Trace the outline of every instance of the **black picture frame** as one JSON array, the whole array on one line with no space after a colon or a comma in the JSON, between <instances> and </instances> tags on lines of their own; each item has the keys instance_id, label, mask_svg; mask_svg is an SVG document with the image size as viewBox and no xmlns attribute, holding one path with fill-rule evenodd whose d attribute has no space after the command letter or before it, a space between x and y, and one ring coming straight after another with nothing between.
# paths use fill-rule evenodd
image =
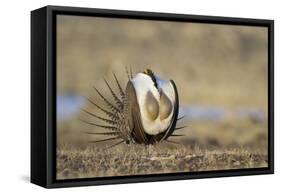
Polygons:
<instances>
[{"instance_id":1,"label":"black picture frame","mask_svg":"<svg viewBox=\"0 0 281 194\"><path fill-rule=\"evenodd\" d=\"M142 182L155 181L163 181L201 178L222 177L248 175L269 174L274 173L274 20L268 20L207 16L146 12L100 9L52 6L47 6L31 12L31 182L38 185L49 188L96 185ZM268 116L268 168L244 169L197 172L144 175L139 175L116 177L109 177L65 180L56 180L55 177L56 164L55 160L56 154L56 59L56 14L87 16L122 18L187 22L221 24L255 26L263 26L268 28L268 105L269 109Z\"/></svg>"}]
</instances>

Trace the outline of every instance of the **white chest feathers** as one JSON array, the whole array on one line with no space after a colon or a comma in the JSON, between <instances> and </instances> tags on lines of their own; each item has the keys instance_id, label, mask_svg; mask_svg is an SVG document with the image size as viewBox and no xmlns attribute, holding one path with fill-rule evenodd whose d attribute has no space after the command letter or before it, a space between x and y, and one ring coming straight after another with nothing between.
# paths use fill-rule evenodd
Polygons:
<instances>
[{"instance_id":1,"label":"white chest feathers","mask_svg":"<svg viewBox=\"0 0 281 194\"><path fill-rule=\"evenodd\" d=\"M156 77L157 89L151 78L146 74L142 73L138 73L131 81L135 89L140 112L141 120L144 130L148 134L152 135L156 135L166 130L172 122L172 118L174 110L175 98L175 92L173 86L170 81L161 80L160 78Z\"/></svg>"}]
</instances>

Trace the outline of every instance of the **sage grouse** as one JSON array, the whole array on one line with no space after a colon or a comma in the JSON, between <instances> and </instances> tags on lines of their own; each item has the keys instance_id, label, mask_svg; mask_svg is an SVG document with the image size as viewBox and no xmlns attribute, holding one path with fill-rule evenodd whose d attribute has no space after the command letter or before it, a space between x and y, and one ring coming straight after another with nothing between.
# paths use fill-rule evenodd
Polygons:
<instances>
[{"instance_id":1,"label":"sage grouse","mask_svg":"<svg viewBox=\"0 0 281 194\"><path fill-rule=\"evenodd\" d=\"M110 146L111 147L124 143L131 144L142 144L146 145L150 144L154 144L165 141L175 143L177 143L168 139L170 136L183 136L178 134L174 134L175 131L185 127L176 127L177 121L184 117L178 118L179 110L179 100L177 88L175 83L173 80L167 81L161 79L157 76L149 69L146 70L133 76L132 71L127 71L128 79L125 91L121 86L115 74L113 74L119 94L117 95L112 88L112 86L105 80L104 80L112 96L114 103L108 100L99 90L95 88L96 92L101 98L106 106L106 108L104 108L90 99L88 99L90 103L104 113L107 117L103 117L83 109L84 112L106 124L99 124L88 121L80 120L86 123L98 127L103 128L108 131L102 132L84 132L88 134L109 136L108 138L89 142L92 143L119 140Z\"/></svg>"}]
</instances>

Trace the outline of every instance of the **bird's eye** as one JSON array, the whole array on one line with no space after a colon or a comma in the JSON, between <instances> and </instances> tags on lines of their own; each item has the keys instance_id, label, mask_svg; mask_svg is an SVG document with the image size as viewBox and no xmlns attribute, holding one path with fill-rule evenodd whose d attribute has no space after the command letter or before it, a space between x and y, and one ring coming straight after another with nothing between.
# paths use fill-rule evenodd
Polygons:
<instances>
[{"instance_id":1,"label":"bird's eye","mask_svg":"<svg viewBox=\"0 0 281 194\"><path fill-rule=\"evenodd\" d=\"M159 111L159 106L157 101L151 92L150 91L146 94L145 103L145 107L148 114L150 120L154 120L158 117Z\"/></svg>"},{"instance_id":2,"label":"bird's eye","mask_svg":"<svg viewBox=\"0 0 281 194\"><path fill-rule=\"evenodd\" d=\"M161 92L160 99L160 119L162 120L167 118L170 114L172 110L172 104L168 97L167 97L165 93Z\"/></svg>"}]
</instances>

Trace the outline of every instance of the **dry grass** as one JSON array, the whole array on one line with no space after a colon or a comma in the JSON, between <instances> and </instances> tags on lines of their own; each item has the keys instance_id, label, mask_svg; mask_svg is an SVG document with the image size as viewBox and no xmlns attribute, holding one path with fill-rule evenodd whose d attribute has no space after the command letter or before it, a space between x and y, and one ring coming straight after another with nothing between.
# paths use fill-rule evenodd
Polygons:
<instances>
[{"instance_id":1,"label":"dry grass","mask_svg":"<svg viewBox=\"0 0 281 194\"><path fill-rule=\"evenodd\" d=\"M120 145L107 150L103 148L114 143L102 144L88 144L87 141L103 138L90 135L86 135L77 130L73 129L71 133L62 133L58 142L57 157L57 179L63 179L130 175L181 172L235 169L267 167L267 159L267 126L267 122L262 122L258 123L250 120L240 121L231 119L220 122L196 122L186 123L190 126L175 133L177 134L184 134L184 137L171 137L172 140L181 144L163 143L155 146L133 145ZM98 129L93 129L89 127L88 131L95 131ZM178 125L184 125L184 122Z\"/></svg>"},{"instance_id":2,"label":"dry grass","mask_svg":"<svg viewBox=\"0 0 281 194\"><path fill-rule=\"evenodd\" d=\"M180 172L203 171L231 169L252 168L267 167L267 154L262 152L240 147L241 148L217 148L211 147L207 148L196 146L170 145L164 143L156 146L128 145L121 146L110 149L102 149L102 147L91 147L89 146L83 149L72 148L69 146L64 146L57 150L57 179L81 178L92 177L117 176L132 175L150 174Z\"/></svg>"}]
</instances>

